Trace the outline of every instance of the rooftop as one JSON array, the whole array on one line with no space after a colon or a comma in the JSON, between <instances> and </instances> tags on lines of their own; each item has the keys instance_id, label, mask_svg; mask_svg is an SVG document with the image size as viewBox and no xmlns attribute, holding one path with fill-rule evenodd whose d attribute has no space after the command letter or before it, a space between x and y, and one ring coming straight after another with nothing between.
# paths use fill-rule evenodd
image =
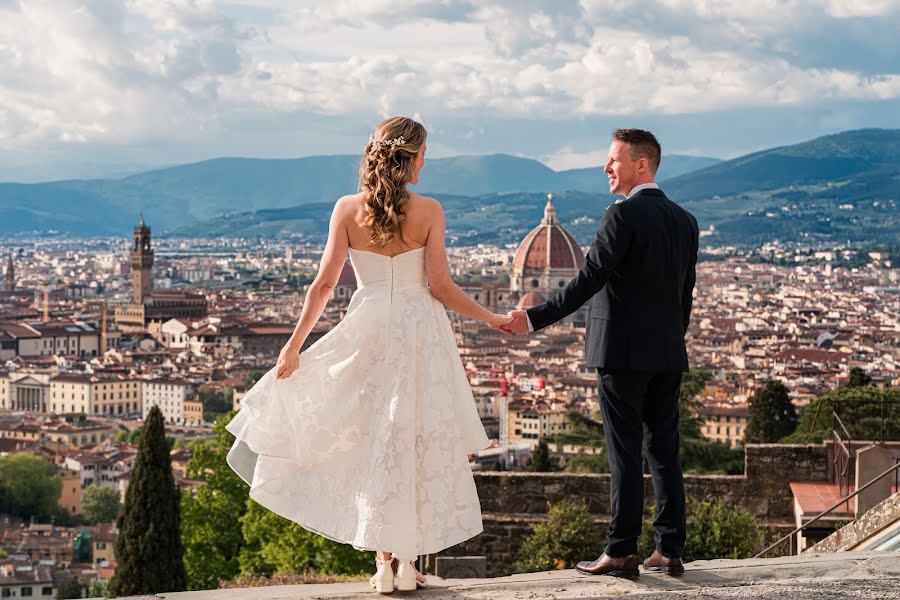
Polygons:
<instances>
[{"instance_id":1,"label":"rooftop","mask_svg":"<svg viewBox=\"0 0 900 600\"><path fill-rule=\"evenodd\" d=\"M686 574L680 578L648 573L633 581L608 577L585 576L569 570L514 575L500 578L443 580L429 575L429 588L417 592L396 593L391 596L402 599L423 598L434 600L497 600L615 598L624 596L635 599L687 598L776 600L812 600L850 598L879 600L900 599L900 562L896 553L874 552L844 552L833 554L822 554L762 559L700 561L686 564ZM343 600L382 598L370 590L367 582L351 583L262 587L159 594L154 597L169 600L263 600L339 598Z\"/></svg>"}]
</instances>

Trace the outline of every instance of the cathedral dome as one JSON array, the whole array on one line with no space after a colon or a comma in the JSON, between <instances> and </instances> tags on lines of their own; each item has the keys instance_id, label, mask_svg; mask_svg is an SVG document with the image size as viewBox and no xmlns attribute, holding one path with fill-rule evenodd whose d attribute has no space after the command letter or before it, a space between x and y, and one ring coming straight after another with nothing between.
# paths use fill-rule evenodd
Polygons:
<instances>
[{"instance_id":1,"label":"cathedral dome","mask_svg":"<svg viewBox=\"0 0 900 600\"><path fill-rule=\"evenodd\" d=\"M521 274L528 270L543 271L547 269L580 269L584 262L583 252L575 238L558 223L555 208L552 202L552 195L550 193L542 222L526 236L517 249L513 262L513 271Z\"/></svg>"},{"instance_id":2,"label":"cathedral dome","mask_svg":"<svg viewBox=\"0 0 900 600\"><path fill-rule=\"evenodd\" d=\"M536 292L527 292L518 302L516 308L519 310L524 310L544 303L545 299L542 295Z\"/></svg>"}]
</instances>

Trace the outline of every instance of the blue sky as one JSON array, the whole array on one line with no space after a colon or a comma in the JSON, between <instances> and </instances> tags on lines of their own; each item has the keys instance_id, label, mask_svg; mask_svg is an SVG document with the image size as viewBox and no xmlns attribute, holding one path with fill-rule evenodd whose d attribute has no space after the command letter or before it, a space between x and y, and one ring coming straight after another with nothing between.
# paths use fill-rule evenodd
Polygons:
<instances>
[{"instance_id":1,"label":"blue sky","mask_svg":"<svg viewBox=\"0 0 900 600\"><path fill-rule=\"evenodd\" d=\"M326 3L297 0L0 0L0 181L27 181L122 174L141 168L227 156L285 157L360 152L373 126L386 115L407 114L421 119L429 129L430 156L502 152L537 158L556 168L585 167L604 162L610 129L619 126L648 127L659 135L665 152L729 157L860 126L900 128L900 0L557 0L553 2L526 0L332 0Z\"/></svg>"}]
</instances>

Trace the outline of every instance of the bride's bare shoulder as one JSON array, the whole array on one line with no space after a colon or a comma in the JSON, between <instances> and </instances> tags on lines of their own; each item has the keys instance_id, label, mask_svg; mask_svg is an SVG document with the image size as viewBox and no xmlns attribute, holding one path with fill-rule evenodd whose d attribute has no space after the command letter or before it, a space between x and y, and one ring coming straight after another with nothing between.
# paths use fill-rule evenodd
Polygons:
<instances>
[{"instance_id":1,"label":"bride's bare shoulder","mask_svg":"<svg viewBox=\"0 0 900 600\"><path fill-rule=\"evenodd\" d=\"M439 201L434 198L410 192L410 199L425 210L425 212L431 213L442 210L442 207Z\"/></svg>"},{"instance_id":2,"label":"bride's bare shoulder","mask_svg":"<svg viewBox=\"0 0 900 600\"><path fill-rule=\"evenodd\" d=\"M337 201L334 208L334 212L343 216L351 217L362 209L365 199L365 194L361 192L356 194L342 196Z\"/></svg>"}]
</instances>

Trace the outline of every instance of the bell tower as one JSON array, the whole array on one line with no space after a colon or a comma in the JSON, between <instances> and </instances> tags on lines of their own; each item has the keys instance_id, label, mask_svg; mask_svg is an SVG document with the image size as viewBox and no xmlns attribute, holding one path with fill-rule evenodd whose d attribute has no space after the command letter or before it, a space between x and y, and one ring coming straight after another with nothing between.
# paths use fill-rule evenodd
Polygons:
<instances>
[{"instance_id":1,"label":"bell tower","mask_svg":"<svg viewBox=\"0 0 900 600\"><path fill-rule=\"evenodd\" d=\"M151 247L151 229L144 222L142 213L140 223L134 228L133 237L133 246L130 257L133 291L133 303L138 304L144 304L145 300L149 298L152 292L152 269L154 257L154 253Z\"/></svg>"},{"instance_id":2,"label":"bell tower","mask_svg":"<svg viewBox=\"0 0 900 600\"><path fill-rule=\"evenodd\" d=\"M8 258L6 270L5 275L5 287L7 291L13 291L16 283L15 278L15 274L13 260L11 253Z\"/></svg>"}]
</instances>

